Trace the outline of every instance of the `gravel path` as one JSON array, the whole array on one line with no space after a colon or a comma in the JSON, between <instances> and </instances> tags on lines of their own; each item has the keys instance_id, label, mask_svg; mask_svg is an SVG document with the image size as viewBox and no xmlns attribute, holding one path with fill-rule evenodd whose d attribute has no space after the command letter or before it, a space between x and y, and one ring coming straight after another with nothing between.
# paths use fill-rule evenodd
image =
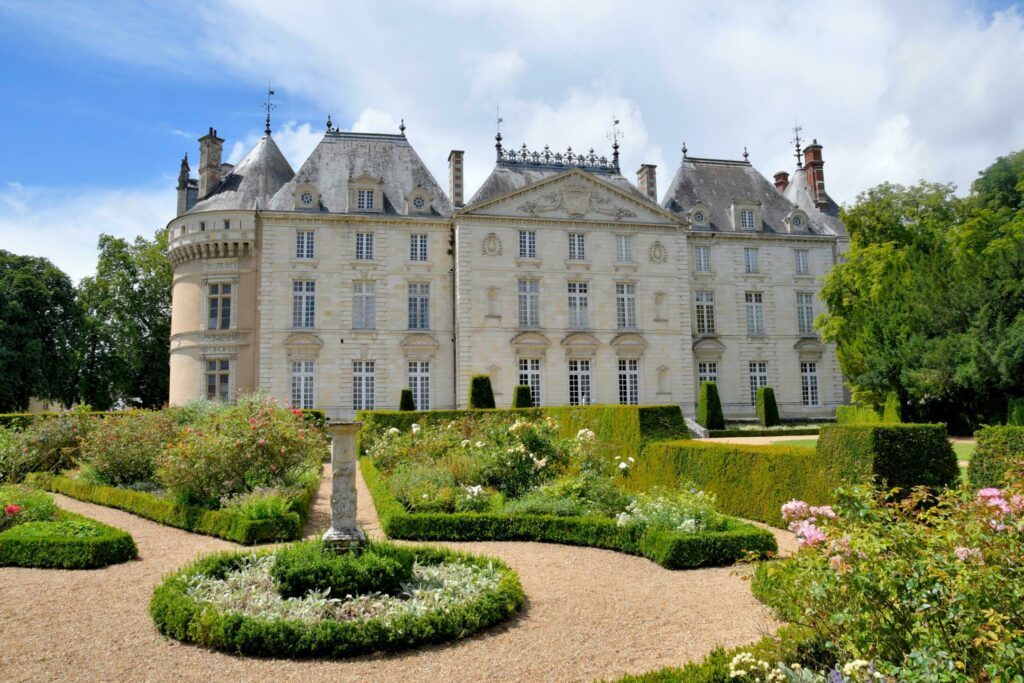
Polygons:
<instances>
[{"instance_id":1,"label":"gravel path","mask_svg":"<svg viewBox=\"0 0 1024 683\"><path fill-rule=\"evenodd\" d=\"M140 548L139 560L99 570L77 571L0 568L0 670L4 681L84 680L183 681L215 680L388 681L589 680L645 671L701 658L717 645L733 646L753 641L777 626L752 596L748 584L749 568L724 568L670 572L647 560L605 550L536 543L449 543L444 545L500 557L518 571L529 601L523 614L508 624L456 643L398 654L337 661L260 660L230 656L164 638L156 632L146 608L153 589L163 575L206 553L240 547L231 543L174 529L113 509L85 503L57 495L59 505L131 532ZM359 478L359 522L373 536L381 533L366 487ZM306 532L314 535L327 526L329 489L326 476ZM779 532L781 546L787 544L786 534Z\"/></svg>"}]
</instances>

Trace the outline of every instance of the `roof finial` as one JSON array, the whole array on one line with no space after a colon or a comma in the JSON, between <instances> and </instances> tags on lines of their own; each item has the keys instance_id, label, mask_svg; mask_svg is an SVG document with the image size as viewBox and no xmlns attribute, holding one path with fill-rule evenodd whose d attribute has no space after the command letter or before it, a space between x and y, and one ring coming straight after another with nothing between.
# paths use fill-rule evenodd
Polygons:
<instances>
[{"instance_id":1,"label":"roof finial","mask_svg":"<svg viewBox=\"0 0 1024 683\"><path fill-rule=\"evenodd\" d=\"M612 159L614 168L617 170L619 169L619 147L618 138L626 136L617 129L621 121L613 115L612 131L607 134L607 137L613 141L612 147L613 151Z\"/></svg>"},{"instance_id":2,"label":"roof finial","mask_svg":"<svg viewBox=\"0 0 1024 683\"><path fill-rule=\"evenodd\" d=\"M790 141L794 143L796 151L794 155L797 159L797 169L802 168L802 155L800 133L802 131L802 127L797 124L795 119L793 128L794 138Z\"/></svg>"},{"instance_id":3,"label":"roof finial","mask_svg":"<svg viewBox=\"0 0 1024 683\"><path fill-rule=\"evenodd\" d=\"M744 161L748 161L749 155L748 151L746 146L744 146L743 157Z\"/></svg>"},{"instance_id":4,"label":"roof finial","mask_svg":"<svg viewBox=\"0 0 1024 683\"><path fill-rule=\"evenodd\" d=\"M332 131L333 124L331 115L329 113L326 123L326 129L327 133Z\"/></svg>"},{"instance_id":5,"label":"roof finial","mask_svg":"<svg viewBox=\"0 0 1024 683\"><path fill-rule=\"evenodd\" d=\"M404 118L402 118L399 127L400 133L404 138L405 134L406 127L404 123Z\"/></svg>"},{"instance_id":6,"label":"roof finial","mask_svg":"<svg viewBox=\"0 0 1024 683\"><path fill-rule=\"evenodd\" d=\"M688 149L686 144L684 140L681 150L682 151L683 159L689 158L688 157Z\"/></svg>"},{"instance_id":7,"label":"roof finial","mask_svg":"<svg viewBox=\"0 0 1024 683\"><path fill-rule=\"evenodd\" d=\"M278 105L271 103L271 97L275 95L275 91L271 89L269 80L268 79L267 100L262 106L266 110L265 129L265 135L269 136L271 133L271 110L275 108Z\"/></svg>"}]
</instances>

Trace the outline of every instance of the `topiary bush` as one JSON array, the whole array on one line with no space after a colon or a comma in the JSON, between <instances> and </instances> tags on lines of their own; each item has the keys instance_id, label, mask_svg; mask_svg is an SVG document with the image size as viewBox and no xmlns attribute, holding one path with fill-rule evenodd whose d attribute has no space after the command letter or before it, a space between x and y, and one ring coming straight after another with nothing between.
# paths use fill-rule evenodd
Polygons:
<instances>
[{"instance_id":1,"label":"topiary bush","mask_svg":"<svg viewBox=\"0 0 1024 683\"><path fill-rule=\"evenodd\" d=\"M976 488L999 487L1008 484L1014 465L1024 462L1024 426L1009 425L987 427L975 433L977 446L968 470L968 478L971 486Z\"/></svg>"},{"instance_id":2,"label":"topiary bush","mask_svg":"<svg viewBox=\"0 0 1024 683\"><path fill-rule=\"evenodd\" d=\"M851 406L837 406L836 411L836 422L839 424L873 424L881 422L881 418L878 412L872 406L865 406L853 405Z\"/></svg>"},{"instance_id":3,"label":"topiary bush","mask_svg":"<svg viewBox=\"0 0 1024 683\"><path fill-rule=\"evenodd\" d=\"M401 390L399 406L399 411L412 411L416 410L412 389L406 388Z\"/></svg>"},{"instance_id":4,"label":"topiary bush","mask_svg":"<svg viewBox=\"0 0 1024 683\"><path fill-rule=\"evenodd\" d=\"M696 421L702 426L710 430L720 430L725 428L724 416L720 400L715 382L703 382L700 389Z\"/></svg>"},{"instance_id":5,"label":"topiary bush","mask_svg":"<svg viewBox=\"0 0 1024 683\"><path fill-rule=\"evenodd\" d=\"M900 489L900 495L906 495L913 487L926 486L935 489L954 486L960 481L958 464L944 424L880 424L874 425L826 425L821 428L817 448L817 454L833 467L842 481L859 481L868 475L881 486Z\"/></svg>"},{"instance_id":6,"label":"topiary bush","mask_svg":"<svg viewBox=\"0 0 1024 683\"><path fill-rule=\"evenodd\" d=\"M470 395L470 409L493 409L496 407L490 379L488 375L475 375L471 378Z\"/></svg>"},{"instance_id":7,"label":"topiary bush","mask_svg":"<svg viewBox=\"0 0 1024 683\"><path fill-rule=\"evenodd\" d=\"M310 541L289 545L277 552L271 574L283 597L299 597L311 591L330 591L330 595L337 598L372 593L396 594L412 578L415 553L389 544L370 543L363 550L339 554L329 546L319 541Z\"/></svg>"},{"instance_id":8,"label":"topiary bush","mask_svg":"<svg viewBox=\"0 0 1024 683\"><path fill-rule=\"evenodd\" d=\"M781 424L777 403L775 398L774 391L771 387L761 387L757 389L755 400L756 412L760 424L765 427L769 427L776 426Z\"/></svg>"},{"instance_id":9,"label":"topiary bush","mask_svg":"<svg viewBox=\"0 0 1024 683\"><path fill-rule=\"evenodd\" d=\"M529 408L533 407L533 401L530 387L527 385L516 385L514 389L512 405L512 408Z\"/></svg>"},{"instance_id":10,"label":"topiary bush","mask_svg":"<svg viewBox=\"0 0 1024 683\"><path fill-rule=\"evenodd\" d=\"M894 392L888 392L882 414L881 421L887 423L898 423L902 422L902 407L898 395Z\"/></svg>"},{"instance_id":11,"label":"topiary bush","mask_svg":"<svg viewBox=\"0 0 1024 683\"><path fill-rule=\"evenodd\" d=\"M1009 398L1007 412L1007 425L1024 426L1024 397L1018 398Z\"/></svg>"}]
</instances>

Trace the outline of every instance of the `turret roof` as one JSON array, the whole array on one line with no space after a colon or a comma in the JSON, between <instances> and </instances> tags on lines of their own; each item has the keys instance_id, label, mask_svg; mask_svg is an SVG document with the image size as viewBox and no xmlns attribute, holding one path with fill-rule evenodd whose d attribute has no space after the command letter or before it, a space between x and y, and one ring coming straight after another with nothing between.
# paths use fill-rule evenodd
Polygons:
<instances>
[{"instance_id":1,"label":"turret roof","mask_svg":"<svg viewBox=\"0 0 1024 683\"><path fill-rule=\"evenodd\" d=\"M188 213L221 210L245 210L264 209L272 196L284 185L294 177L294 171L270 135L266 135L239 161L210 194L196 203Z\"/></svg>"}]
</instances>

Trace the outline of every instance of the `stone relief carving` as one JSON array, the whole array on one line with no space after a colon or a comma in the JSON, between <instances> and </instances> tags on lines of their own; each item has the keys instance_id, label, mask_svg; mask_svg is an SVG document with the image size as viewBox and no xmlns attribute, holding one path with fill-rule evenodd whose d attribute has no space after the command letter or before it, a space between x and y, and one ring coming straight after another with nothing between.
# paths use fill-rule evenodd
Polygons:
<instances>
[{"instance_id":1,"label":"stone relief carving","mask_svg":"<svg viewBox=\"0 0 1024 683\"><path fill-rule=\"evenodd\" d=\"M573 185L563 188L553 190L534 199L525 202L516 207L518 211L534 216L543 213L548 213L560 210L565 211L570 218L582 218L589 214L594 214L611 217L617 220L628 217L637 217L636 213L617 204L609 198L596 193L585 187Z\"/></svg>"},{"instance_id":2,"label":"stone relief carving","mask_svg":"<svg viewBox=\"0 0 1024 683\"><path fill-rule=\"evenodd\" d=\"M491 256L499 256L502 252L502 243L499 237L493 233L489 233L484 239L482 243L482 251L484 255Z\"/></svg>"},{"instance_id":3,"label":"stone relief carving","mask_svg":"<svg viewBox=\"0 0 1024 683\"><path fill-rule=\"evenodd\" d=\"M500 316L498 308L499 290L497 287L489 287L487 290L487 305L488 310L487 315L491 317L496 317Z\"/></svg>"},{"instance_id":4,"label":"stone relief carving","mask_svg":"<svg viewBox=\"0 0 1024 683\"><path fill-rule=\"evenodd\" d=\"M657 240L651 247L649 253L649 260L653 263L662 263L666 262L668 255L666 247Z\"/></svg>"}]
</instances>

